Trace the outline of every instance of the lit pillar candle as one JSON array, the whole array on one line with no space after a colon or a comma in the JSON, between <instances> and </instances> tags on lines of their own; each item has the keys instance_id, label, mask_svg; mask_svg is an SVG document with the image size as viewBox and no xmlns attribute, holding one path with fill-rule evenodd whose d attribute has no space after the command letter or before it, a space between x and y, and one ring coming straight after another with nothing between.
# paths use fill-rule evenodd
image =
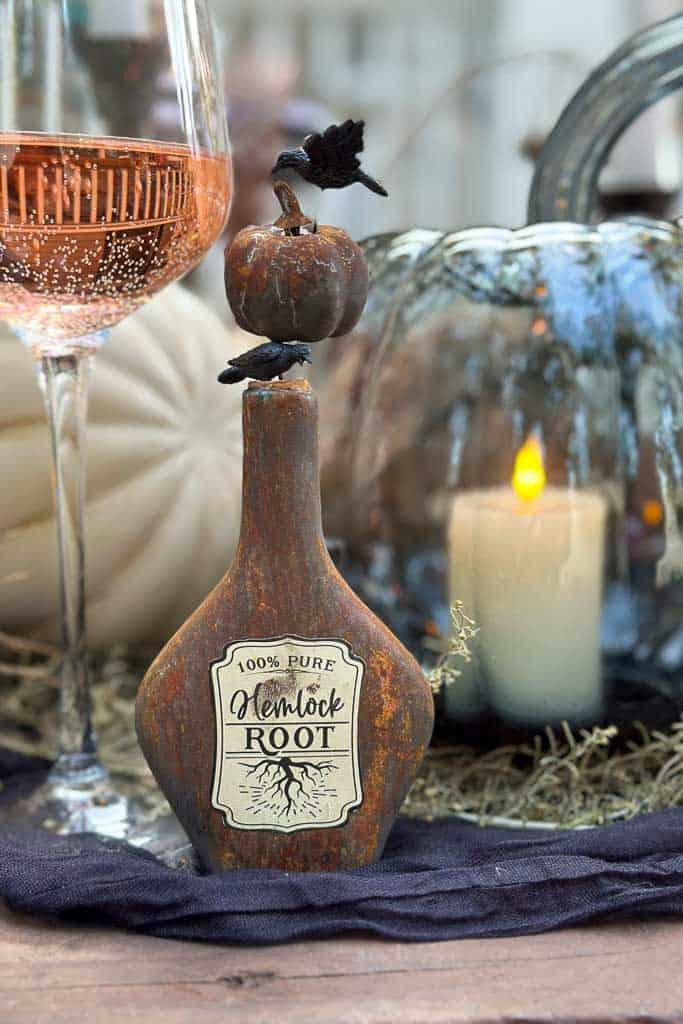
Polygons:
<instances>
[{"instance_id":1,"label":"lit pillar candle","mask_svg":"<svg viewBox=\"0 0 683 1024\"><path fill-rule=\"evenodd\" d=\"M589 723L599 718L603 709L600 633L606 502L601 495L546 486L540 444L531 436L518 454L511 486L465 492L454 498L449 529L452 601L459 598L480 629L474 650L475 660L455 682L446 700L451 714L457 717L460 708L465 716L482 699L505 720L536 726L559 722Z\"/></svg>"}]
</instances>

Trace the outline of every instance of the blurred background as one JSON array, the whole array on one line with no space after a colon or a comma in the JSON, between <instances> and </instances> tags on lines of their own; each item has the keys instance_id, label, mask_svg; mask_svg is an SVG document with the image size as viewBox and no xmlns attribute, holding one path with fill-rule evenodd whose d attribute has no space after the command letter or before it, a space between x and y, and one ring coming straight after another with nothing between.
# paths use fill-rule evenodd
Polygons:
<instances>
[{"instance_id":1,"label":"blurred background","mask_svg":"<svg viewBox=\"0 0 683 1024\"><path fill-rule=\"evenodd\" d=\"M358 189L346 195L324 194L318 211L322 219L344 218L347 229L358 235L413 226L456 227L479 224L522 225L534 154L566 103L588 73L624 39L644 25L680 12L681 4L667 0L507 0L335 0L213 0L214 12L221 26L227 70L226 91L235 156L243 173L253 160L260 169L259 148L268 149L267 166L279 132L286 144L341 117L352 116L367 120L367 164L388 186L392 202L382 203ZM674 97L640 120L614 154L603 184L608 191L678 192L681 182L680 101ZM236 216L241 213L243 179L237 192Z\"/></svg>"},{"instance_id":2,"label":"blurred background","mask_svg":"<svg viewBox=\"0 0 683 1024\"><path fill-rule=\"evenodd\" d=\"M275 211L268 181L274 153L334 121L350 116L366 119L366 167L388 186L390 202L380 202L363 188L321 195L310 188L305 196L306 208L324 222L338 223L356 237L414 226L457 228L479 224L509 226L523 225L535 154L567 101L593 67L637 29L681 11L675 0L513 0L338 0L212 0L220 30L226 69L225 89L236 168L236 196L229 231L266 219ZM681 100L675 96L661 102L638 121L620 141L600 182L605 214L639 211L662 215L677 213L682 169ZM223 309L217 260L208 260L186 283ZM142 0L121 0L134 18Z\"/></svg>"}]
</instances>

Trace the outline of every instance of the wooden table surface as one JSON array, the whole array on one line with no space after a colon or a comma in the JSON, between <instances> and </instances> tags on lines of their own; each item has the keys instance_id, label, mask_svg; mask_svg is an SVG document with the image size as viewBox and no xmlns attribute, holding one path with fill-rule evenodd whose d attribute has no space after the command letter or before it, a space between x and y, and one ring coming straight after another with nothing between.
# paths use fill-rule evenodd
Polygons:
<instances>
[{"instance_id":1,"label":"wooden table surface","mask_svg":"<svg viewBox=\"0 0 683 1024\"><path fill-rule=\"evenodd\" d=\"M238 948L155 939L112 929L69 925L18 915L0 907L0 1024L200 1024L379 1024L441 1024L445 1022L628 1022L632 1024L683 1021L683 921L661 920L587 926L532 937L422 944L404 944L359 937L264 948Z\"/></svg>"}]
</instances>

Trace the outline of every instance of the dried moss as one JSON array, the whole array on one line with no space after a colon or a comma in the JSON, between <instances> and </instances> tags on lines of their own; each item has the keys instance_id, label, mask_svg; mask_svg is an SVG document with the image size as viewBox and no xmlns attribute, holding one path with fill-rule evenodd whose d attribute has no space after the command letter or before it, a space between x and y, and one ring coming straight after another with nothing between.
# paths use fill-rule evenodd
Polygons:
<instances>
[{"instance_id":1,"label":"dried moss","mask_svg":"<svg viewBox=\"0 0 683 1024\"><path fill-rule=\"evenodd\" d=\"M466 746L432 749L404 804L404 813L429 819L454 813L471 815L484 824L504 819L549 826L587 827L631 818L639 814L683 804L683 720L679 720L667 732L649 731L639 724L640 740L627 743L624 749L615 750L617 727L582 729L577 736L565 723L560 734L548 728L530 743L499 748L483 755Z\"/></svg>"}]
</instances>

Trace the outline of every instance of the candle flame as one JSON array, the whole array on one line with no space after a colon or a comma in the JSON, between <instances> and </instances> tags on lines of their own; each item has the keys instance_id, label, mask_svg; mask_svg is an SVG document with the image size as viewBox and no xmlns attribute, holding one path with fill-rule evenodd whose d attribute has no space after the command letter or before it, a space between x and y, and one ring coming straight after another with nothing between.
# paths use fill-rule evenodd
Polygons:
<instances>
[{"instance_id":1,"label":"candle flame","mask_svg":"<svg viewBox=\"0 0 683 1024\"><path fill-rule=\"evenodd\" d=\"M530 435L516 455L512 479L512 486L518 498L526 502L532 501L540 495L546 485L546 477L541 446L538 440L534 435Z\"/></svg>"},{"instance_id":2,"label":"candle flame","mask_svg":"<svg viewBox=\"0 0 683 1024\"><path fill-rule=\"evenodd\" d=\"M655 499L651 499L644 502L642 509L642 519L645 525L652 528L658 527L663 522L663 508L661 503Z\"/></svg>"}]
</instances>

